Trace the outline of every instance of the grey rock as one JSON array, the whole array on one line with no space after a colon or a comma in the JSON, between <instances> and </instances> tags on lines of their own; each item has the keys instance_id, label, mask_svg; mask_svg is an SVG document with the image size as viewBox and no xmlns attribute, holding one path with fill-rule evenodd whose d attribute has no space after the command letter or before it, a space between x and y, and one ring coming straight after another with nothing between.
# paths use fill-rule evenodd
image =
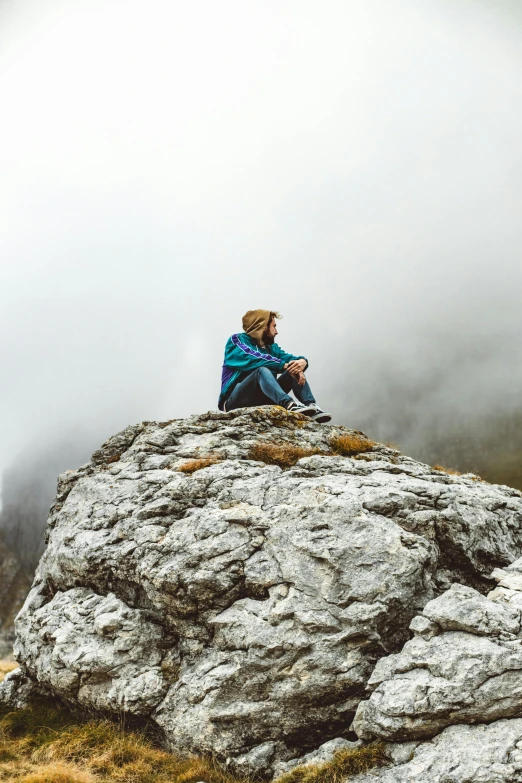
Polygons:
<instances>
[{"instance_id":1,"label":"grey rock","mask_svg":"<svg viewBox=\"0 0 522 783\"><path fill-rule=\"evenodd\" d=\"M427 603L423 611L423 616L443 630L465 631L473 634L505 638L516 638L521 630L521 615L519 610L511 607L500 604L486 598L473 589L460 584L454 584L450 589L439 597Z\"/></svg>"},{"instance_id":2,"label":"grey rock","mask_svg":"<svg viewBox=\"0 0 522 783\"><path fill-rule=\"evenodd\" d=\"M368 682L368 688L374 689L369 699L359 704L353 726L358 735L366 740L375 737L394 740L403 740L432 736L450 724L483 722L522 715L522 606L485 597L471 588L456 584L441 596L427 603L422 615L412 623L414 630L420 629L420 634L405 644L400 653L382 658L377 664ZM427 619L431 628L439 627L439 634L426 634L422 619Z\"/></svg>"},{"instance_id":3,"label":"grey rock","mask_svg":"<svg viewBox=\"0 0 522 783\"><path fill-rule=\"evenodd\" d=\"M394 765L401 765L411 761L414 756L414 753L419 744L419 741L411 741L413 742L391 743L387 743L385 746L385 754Z\"/></svg>"},{"instance_id":4,"label":"grey rock","mask_svg":"<svg viewBox=\"0 0 522 783\"><path fill-rule=\"evenodd\" d=\"M432 622L426 617L422 615L416 615L411 622L409 628L416 635L426 639L429 639L440 633L441 629L436 623Z\"/></svg>"},{"instance_id":5,"label":"grey rock","mask_svg":"<svg viewBox=\"0 0 522 783\"><path fill-rule=\"evenodd\" d=\"M411 619L451 580L486 588L492 562L502 568L522 556L522 496L518 491L436 471L381 445L352 458L332 454L332 438L351 433L342 427L321 426L274 406L203 415L161 424L150 422L130 427L101 446L89 464L61 476L48 524L47 543L31 592L17 620L16 655L25 673L63 698L85 706L150 715L163 730L169 746L186 752L211 752L237 769L268 774L277 764L297 758L348 729L377 659L399 649L408 638ZM254 459L253 446L270 443L323 451L304 458L288 470ZM191 474L180 471L188 460L211 457L220 460ZM514 614L494 611L484 621L489 629ZM508 644L501 631L490 644ZM470 607L466 623L474 623ZM426 618L436 631L439 623Z\"/></svg>"},{"instance_id":6,"label":"grey rock","mask_svg":"<svg viewBox=\"0 0 522 783\"><path fill-rule=\"evenodd\" d=\"M36 696L39 692L35 682L24 674L19 667L7 673L0 685L0 705L11 710L22 709L28 705L32 697Z\"/></svg>"},{"instance_id":7,"label":"grey rock","mask_svg":"<svg viewBox=\"0 0 522 783\"><path fill-rule=\"evenodd\" d=\"M280 750L280 743L274 742L266 742L256 746L246 753L227 760L230 765L231 761L236 774L247 777L261 770L271 769L274 758L278 750Z\"/></svg>"},{"instance_id":8,"label":"grey rock","mask_svg":"<svg viewBox=\"0 0 522 783\"><path fill-rule=\"evenodd\" d=\"M366 739L374 737L399 740L433 736L443 728L454 723L479 722L522 714L522 641L502 642L459 632L449 632L428 640L416 638L406 644L402 652L380 660L369 681L370 686L377 686L369 700L360 703L353 725L359 737Z\"/></svg>"},{"instance_id":9,"label":"grey rock","mask_svg":"<svg viewBox=\"0 0 522 783\"><path fill-rule=\"evenodd\" d=\"M142 611L130 608L112 594L103 597L86 588L75 588L64 592L59 592L47 603L35 608L31 616L24 612L19 619L16 655L32 678L62 697L87 707L115 712L126 711L132 714L147 714L162 700L169 686L161 666L163 656L161 651L163 635L161 627L146 620ZM34 594L30 594L26 605L38 604L40 596L37 588Z\"/></svg>"},{"instance_id":10,"label":"grey rock","mask_svg":"<svg viewBox=\"0 0 522 783\"><path fill-rule=\"evenodd\" d=\"M510 604L515 607L522 607L522 559L520 559L502 569L498 568L493 571L492 576L498 583L497 588L490 593L488 597L493 600L506 604Z\"/></svg>"},{"instance_id":11,"label":"grey rock","mask_svg":"<svg viewBox=\"0 0 522 783\"><path fill-rule=\"evenodd\" d=\"M396 760L391 766L373 770L349 779L353 783L457 783L520 783L522 779L522 719L496 721L488 725L454 726L447 728L432 740L415 745L408 743L386 746L390 761Z\"/></svg>"}]
</instances>

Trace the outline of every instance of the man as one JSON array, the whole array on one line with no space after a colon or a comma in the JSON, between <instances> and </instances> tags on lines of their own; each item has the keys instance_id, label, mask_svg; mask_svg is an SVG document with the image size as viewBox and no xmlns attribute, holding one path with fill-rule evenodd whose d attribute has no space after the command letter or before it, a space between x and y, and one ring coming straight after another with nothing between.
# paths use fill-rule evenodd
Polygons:
<instances>
[{"instance_id":1,"label":"man","mask_svg":"<svg viewBox=\"0 0 522 783\"><path fill-rule=\"evenodd\" d=\"M283 407L292 412L305 414L317 422L325 423L331 420L332 416L318 407L304 373L309 364L305 357L292 355L282 350L274 341L278 333L275 319L282 317L276 312L265 310L254 310L247 312L243 318L243 333L232 335L227 341L223 366L221 391L218 404L219 409L229 411L236 408L275 404ZM288 394L291 390L299 402L297 402Z\"/></svg>"}]
</instances>

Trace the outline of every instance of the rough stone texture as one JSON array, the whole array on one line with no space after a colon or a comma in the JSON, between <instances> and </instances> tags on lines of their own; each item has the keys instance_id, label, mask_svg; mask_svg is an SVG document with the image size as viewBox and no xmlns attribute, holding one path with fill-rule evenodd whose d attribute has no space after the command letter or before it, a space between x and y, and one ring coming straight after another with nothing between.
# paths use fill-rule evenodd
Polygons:
<instances>
[{"instance_id":1,"label":"rough stone texture","mask_svg":"<svg viewBox=\"0 0 522 783\"><path fill-rule=\"evenodd\" d=\"M0 705L5 708L13 709L21 709L27 706L31 698L37 694L38 690L33 680L27 677L19 667L7 673L0 684Z\"/></svg>"},{"instance_id":2,"label":"rough stone texture","mask_svg":"<svg viewBox=\"0 0 522 783\"><path fill-rule=\"evenodd\" d=\"M511 577L520 579L519 564L515 563L510 570L497 569L494 573L504 586L494 591L486 598L471 588L456 584L443 595L427 604L421 616L414 619L411 625L416 637L405 644L401 653L380 659L372 674L367 687L375 689L368 701L360 702L353 727L360 737L368 739L374 737L396 740L432 736L446 726L458 723L488 722L496 719L522 715L522 593L505 587Z\"/></svg>"},{"instance_id":3,"label":"rough stone texture","mask_svg":"<svg viewBox=\"0 0 522 783\"><path fill-rule=\"evenodd\" d=\"M503 603L522 608L522 558L503 569L498 568L493 571L492 576L498 583L498 586L490 593L488 597L493 600Z\"/></svg>"},{"instance_id":4,"label":"rough stone texture","mask_svg":"<svg viewBox=\"0 0 522 783\"><path fill-rule=\"evenodd\" d=\"M388 745L387 750L394 766L373 770L367 773L350 778L350 783L424 783L520 783L522 779L522 719L498 720L488 725L464 726L451 726L430 741L415 745L411 743Z\"/></svg>"},{"instance_id":5,"label":"rough stone texture","mask_svg":"<svg viewBox=\"0 0 522 783\"><path fill-rule=\"evenodd\" d=\"M168 680L161 667L164 654L162 643L164 635L160 626L147 621L140 610L132 609L111 594L104 598L85 588L76 588L63 592L59 591L48 604L38 607L42 600L38 593L29 596L26 608L31 607L30 623L28 612L23 613L18 624L19 641L17 652L25 667L35 675L38 682L44 683L54 691L67 697L74 691L78 704L114 712L127 711L137 714L148 714L165 695L168 688ZM25 638L32 638L35 633L39 638L39 647L24 643Z\"/></svg>"},{"instance_id":6,"label":"rough stone texture","mask_svg":"<svg viewBox=\"0 0 522 783\"><path fill-rule=\"evenodd\" d=\"M241 772L269 772L277 764L303 755L326 741L346 734L377 659L399 649L409 636L409 622L428 602L455 581L487 590L491 568L500 568L522 556L522 495L517 491L476 481L476 477L446 475L381 445L356 457L310 455L288 470L250 459L252 448L257 443L278 443L331 451L331 438L349 432L341 428L318 425L274 406L208 414L162 424L146 423L127 428L101 447L86 467L61 475L48 526L48 544L18 623L16 655L25 673L65 699L87 706L150 715L164 731L169 746L188 752L212 752ZM222 460L189 475L179 471L187 460L212 456ZM499 617L493 612L486 621L494 626Z\"/></svg>"}]
</instances>

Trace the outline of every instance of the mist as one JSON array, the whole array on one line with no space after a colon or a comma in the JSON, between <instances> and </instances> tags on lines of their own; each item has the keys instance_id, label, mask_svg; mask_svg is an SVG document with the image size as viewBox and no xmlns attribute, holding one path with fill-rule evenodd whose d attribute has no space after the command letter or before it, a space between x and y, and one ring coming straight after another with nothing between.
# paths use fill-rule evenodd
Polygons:
<instances>
[{"instance_id":1,"label":"mist","mask_svg":"<svg viewBox=\"0 0 522 783\"><path fill-rule=\"evenodd\" d=\"M33 493L41 509L53 496L55 472L81 464L106 437L136 421L169 419L216 408L224 343L248 308L280 310L279 343L287 350L308 356L308 377L320 405L333 413L335 421L395 443L410 455L522 484L520 431L522 376L521 322L522 92L522 9L514 2L342 0L298 0L159 2L94 0L0 1L0 234L1 416L0 471L4 471L3 521ZM510 464L507 474L494 472L503 459Z\"/></svg>"}]
</instances>

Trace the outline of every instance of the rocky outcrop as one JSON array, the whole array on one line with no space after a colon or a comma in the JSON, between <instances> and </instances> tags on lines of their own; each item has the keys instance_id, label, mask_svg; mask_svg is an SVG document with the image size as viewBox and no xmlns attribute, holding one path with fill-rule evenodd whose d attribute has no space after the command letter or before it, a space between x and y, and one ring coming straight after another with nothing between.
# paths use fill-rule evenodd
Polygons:
<instances>
[{"instance_id":1,"label":"rocky outcrop","mask_svg":"<svg viewBox=\"0 0 522 783\"><path fill-rule=\"evenodd\" d=\"M25 675L19 667L8 672L0 683L0 707L13 710L17 709L21 709L27 706L35 696L44 695L50 693L45 689L40 690L35 681Z\"/></svg>"},{"instance_id":2,"label":"rocky outcrop","mask_svg":"<svg viewBox=\"0 0 522 783\"><path fill-rule=\"evenodd\" d=\"M519 783L522 779L522 719L496 721L488 725L468 725L452 726L444 730L431 741L419 743L403 743L387 746L386 750L390 760L390 766L350 778L350 783L433 783Z\"/></svg>"},{"instance_id":3,"label":"rocky outcrop","mask_svg":"<svg viewBox=\"0 0 522 783\"><path fill-rule=\"evenodd\" d=\"M42 683L58 694L66 696L74 692L78 702L100 710L148 714L166 694L168 683L161 666L165 656L161 646L163 635L160 627L147 621L140 610L132 609L112 594L103 597L86 588L77 588L64 592L58 592L49 603L35 610L31 620L31 633L39 637L39 646L27 646L23 665Z\"/></svg>"},{"instance_id":4,"label":"rocky outcrop","mask_svg":"<svg viewBox=\"0 0 522 783\"><path fill-rule=\"evenodd\" d=\"M211 752L239 771L269 773L332 739L355 739L349 728L370 679L372 687L392 677L390 663L409 637L412 618L420 614L431 627L440 622L424 614L428 605L452 613L438 597L456 581L468 588L467 627L438 632L439 641L447 633L473 636L499 648L497 668L506 667L519 631L514 608L491 599L480 612L480 625L473 625L473 600L480 604L493 584L490 573L522 557L522 495L513 489L488 485L471 476L449 476L378 444L366 452L347 446L355 434L340 427L324 427L273 406L204 415L165 423L145 423L126 429L103 445L87 466L62 475L48 525L48 542L30 593L18 619L16 653L24 674L68 701L86 707L149 716L161 728L170 747L189 752ZM270 444L295 455L296 464L286 469L270 463ZM414 642L430 643L428 630ZM480 627L492 632L481 636L469 629Z\"/></svg>"},{"instance_id":5,"label":"rocky outcrop","mask_svg":"<svg viewBox=\"0 0 522 783\"><path fill-rule=\"evenodd\" d=\"M422 614L413 620L410 626L416 636L405 644L401 652L381 659L377 664L367 686L374 690L369 700L360 703L354 723L357 734L366 739L374 737L396 740L404 740L433 736L446 726L459 723L491 722L499 718L522 716L522 592L504 587L487 598L470 588L456 584L443 595L427 604ZM522 559L505 570L498 570L493 573L506 584L512 578L522 589Z\"/></svg>"}]
</instances>

